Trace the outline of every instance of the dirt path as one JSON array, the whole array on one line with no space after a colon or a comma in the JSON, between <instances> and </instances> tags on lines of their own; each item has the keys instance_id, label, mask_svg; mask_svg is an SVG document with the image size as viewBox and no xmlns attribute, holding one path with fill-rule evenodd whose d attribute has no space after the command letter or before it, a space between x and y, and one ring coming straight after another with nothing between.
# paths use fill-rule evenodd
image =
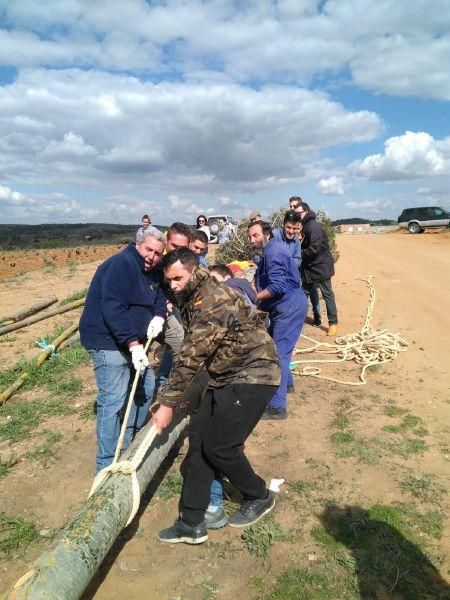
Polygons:
<instances>
[{"instance_id":1,"label":"dirt path","mask_svg":"<svg viewBox=\"0 0 450 600\"><path fill-rule=\"evenodd\" d=\"M450 265L450 235L415 235L388 234L376 236L339 236L340 257L334 281L342 335L361 329L369 297L364 283L354 280L355 275L375 275L377 298L373 326L400 333L410 344L409 350L392 363L370 372L368 386L353 389L311 379L296 379L297 394L289 400L289 418L283 422L261 422L248 442L248 452L257 470L265 477L286 477L287 483L280 495L274 521L287 535L273 545L266 559L249 553L239 533L228 528L212 533L209 542L199 547L165 546L156 541L156 531L170 523L176 515L177 495L170 496L171 480L166 478L155 494L148 494L138 518L121 536L84 597L113 600L125 597L134 598L198 600L228 599L239 595L243 600L261 598L277 584L277 578L288 566L308 574L309 598L361 598L365 584L377 586L381 598L411 598L401 591L402 575L374 583L360 575L369 569L354 549L341 556L334 545L330 551L321 532L330 510L348 510L349 506L367 511L375 505L394 507L416 517L417 544L432 557L443 578L448 572L448 526L437 536L433 523L441 522L448 504L444 489L448 489L450 369L448 346L450 291L447 281ZM36 518L41 529L58 529L84 500L91 476L94 447L94 421L75 416L51 418L50 426L62 432L65 443L55 447L59 459L45 468L39 463L30 466L24 458L0 482L2 509L5 513ZM1 589L10 585L45 546L44 541L37 547L31 547L23 557L0 560ZM84 285L94 268L86 264L71 283L55 276L46 280L46 286L65 285L66 295ZM85 385L77 403L91 403L95 392L89 367L81 367L77 373ZM324 341L325 333L306 325L305 334ZM284 592L275 598L297 600L296 592ZM337 377L343 371L340 367L328 366L326 372ZM33 391L16 397L22 403L38 393ZM338 587L348 579L357 582L344 591ZM10 286L11 299L24 288ZM175 476L179 469L179 458L169 471ZM68 466L77 464L76 475L68 475ZM321 595L329 580L333 583L327 596ZM352 365L349 370L357 381L358 368ZM9 446L23 454L23 443ZM37 290L29 285L30 301ZM418 494L414 482L423 482ZM322 573L315 589L316 573Z\"/></svg>"}]
</instances>

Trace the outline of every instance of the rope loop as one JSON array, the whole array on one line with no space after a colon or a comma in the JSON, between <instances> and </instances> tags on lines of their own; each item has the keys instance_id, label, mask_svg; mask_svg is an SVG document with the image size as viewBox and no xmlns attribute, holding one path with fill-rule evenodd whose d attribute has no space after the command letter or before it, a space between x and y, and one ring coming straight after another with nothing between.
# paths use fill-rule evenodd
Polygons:
<instances>
[{"instance_id":1,"label":"rope loop","mask_svg":"<svg viewBox=\"0 0 450 600\"><path fill-rule=\"evenodd\" d=\"M345 385L357 386L366 384L365 372L371 366L385 363L395 359L399 353L408 350L408 343L397 334L391 333L387 329L377 330L372 326L372 318L376 297L375 288L373 284L374 275L365 277L357 275L356 280L365 281L369 288L369 302L363 327L360 331L336 338L334 343L324 342L319 342L302 334L302 337L313 344L307 348L294 350L294 354L301 354L314 353L335 355L335 359L315 359L291 361L296 365L303 365L295 371L300 375L313 377ZM321 375L321 368L316 366L302 366L306 363L338 363L346 361L353 361L362 366L358 382L351 382L339 380Z\"/></svg>"}]
</instances>

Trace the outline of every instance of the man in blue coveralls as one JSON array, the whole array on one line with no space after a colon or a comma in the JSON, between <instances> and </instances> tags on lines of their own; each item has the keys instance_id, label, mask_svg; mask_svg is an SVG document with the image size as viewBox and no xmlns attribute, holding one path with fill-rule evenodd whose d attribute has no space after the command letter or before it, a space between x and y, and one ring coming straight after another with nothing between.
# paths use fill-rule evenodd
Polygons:
<instances>
[{"instance_id":1,"label":"man in blue coveralls","mask_svg":"<svg viewBox=\"0 0 450 600\"><path fill-rule=\"evenodd\" d=\"M283 226L273 229L273 238L284 245L288 251L288 252L296 262L298 269L300 269L301 263L301 243L297 233L300 229L301 217L294 211L289 210L285 213L283 221Z\"/></svg>"},{"instance_id":2,"label":"man in blue coveralls","mask_svg":"<svg viewBox=\"0 0 450 600\"><path fill-rule=\"evenodd\" d=\"M262 418L279 420L287 418L286 405L286 396L288 387L293 387L293 380L289 365L294 348L302 329L307 312L307 302L305 294L301 287L298 266L283 244L273 239L271 225L265 222L259 221L250 224L248 228L249 241L253 249L262 256L255 277L257 292L257 300L261 309L268 312L270 320L269 332L274 340L280 360L281 372L281 383L277 391L271 400Z\"/></svg>"}]
</instances>

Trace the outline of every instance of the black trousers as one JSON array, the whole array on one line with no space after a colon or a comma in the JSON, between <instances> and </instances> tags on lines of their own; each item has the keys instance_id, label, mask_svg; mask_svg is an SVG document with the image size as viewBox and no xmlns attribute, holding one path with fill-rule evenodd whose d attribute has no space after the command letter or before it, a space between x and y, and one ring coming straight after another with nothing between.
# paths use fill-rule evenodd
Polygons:
<instances>
[{"instance_id":1,"label":"black trousers","mask_svg":"<svg viewBox=\"0 0 450 600\"><path fill-rule=\"evenodd\" d=\"M253 384L231 384L221 388L215 389L209 388L198 409L191 419L189 437L189 449L185 462L185 470L180 505L180 510L183 521L190 525L196 525L203 521L205 512L209 504L211 484L214 478L214 471L222 471L235 488L247 499L263 498L266 493L266 482L255 473L244 453L243 444L260 419L269 401L277 390L276 386Z\"/></svg>"}]
</instances>

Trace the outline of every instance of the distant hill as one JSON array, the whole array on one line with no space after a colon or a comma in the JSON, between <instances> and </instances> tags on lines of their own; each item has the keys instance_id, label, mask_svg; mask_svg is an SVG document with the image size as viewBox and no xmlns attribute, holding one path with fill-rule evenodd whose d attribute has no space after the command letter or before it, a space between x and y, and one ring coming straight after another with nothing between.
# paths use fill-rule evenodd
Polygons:
<instances>
[{"instance_id":1,"label":"distant hill","mask_svg":"<svg viewBox=\"0 0 450 600\"><path fill-rule=\"evenodd\" d=\"M350 218L346 219L339 219L331 222L333 226L348 224L352 225L355 224L369 224L375 226L381 226L396 225L398 221L388 219L372 220L360 218Z\"/></svg>"},{"instance_id":2,"label":"distant hill","mask_svg":"<svg viewBox=\"0 0 450 600\"><path fill-rule=\"evenodd\" d=\"M39 249L65 247L71 247L85 245L119 244L134 241L138 225L126 225L93 223L83 224L51 224L31 225L9 224L4 225L0 224L0 249L5 250L30 249L34 248ZM156 226L162 231L166 229L161 226Z\"/></svg>"}]
</instances>

